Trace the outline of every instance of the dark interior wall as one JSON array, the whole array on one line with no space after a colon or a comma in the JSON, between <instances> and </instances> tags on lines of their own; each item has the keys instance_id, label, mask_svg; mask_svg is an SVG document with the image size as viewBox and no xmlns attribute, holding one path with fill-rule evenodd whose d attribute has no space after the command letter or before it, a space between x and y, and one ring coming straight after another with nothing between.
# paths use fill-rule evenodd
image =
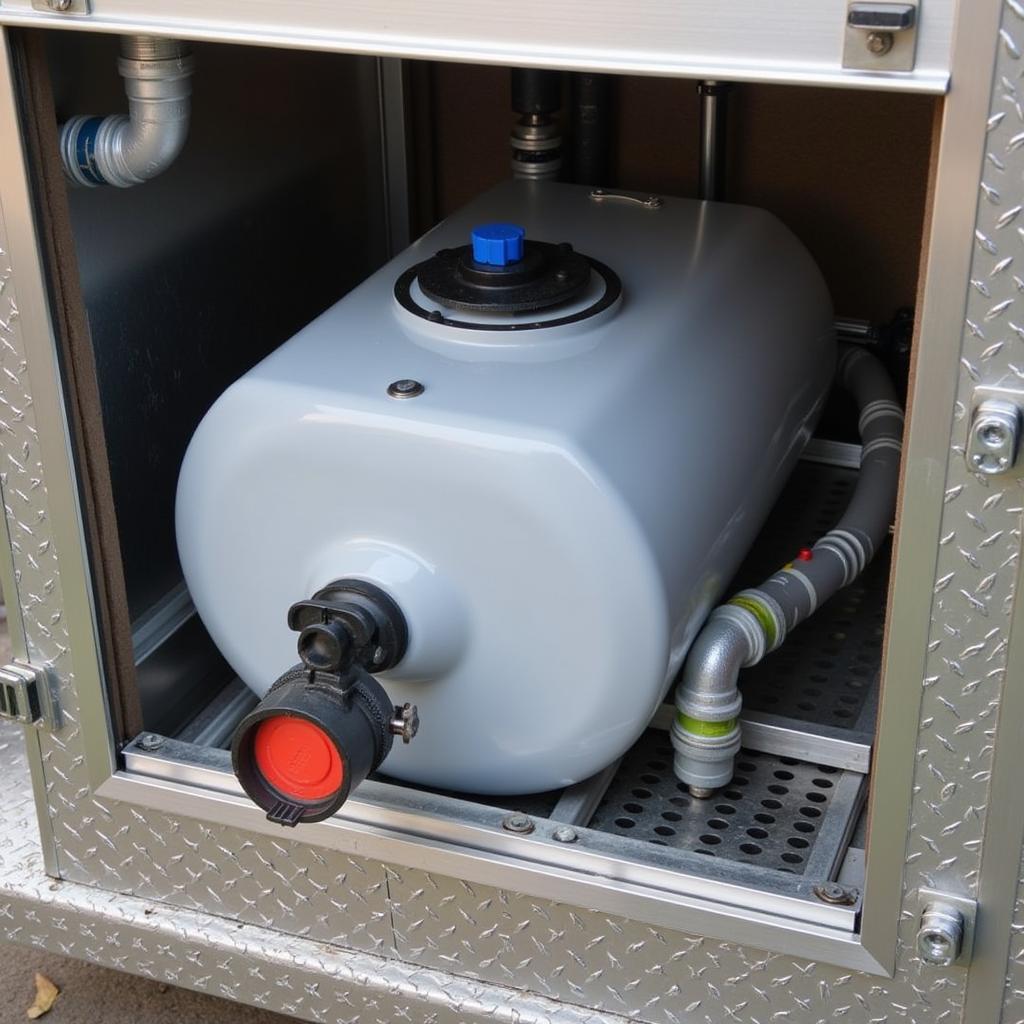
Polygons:
<instances>
[{"instance_id":1,"label":"dark interior wall","mask_svg":"<svg viewBox=\"0 0 1024 1024\"><path fill-rule=\"evenodd\" d=\"M898 307L914 305L935 101L931 97L789 86L737 85L731 96L728 199L772 210L804 241L825 272L839 315L887 320ZM442 217L509 174L510 90L507 68L435 63L430 70L435 144L432 153L436 216ZM613 187L693 197L697 186L698 105L694 81L629 76L617 78Z\"/></svg>"},{"instance_id":2,"label":"dark interior wall","mask_svg":"<svg viewBox=\"0 0 1024 1024\"><path fill-rule=\"evenodd\" d=\"M174 530L175 489L182 457L199 419L228 385L375 269L386 258L376 67L374 59L203 43L195 46L191 133L182 154L164 174L134 189L69 189L69 201L82 289L94 352L129 607L135 619L181 582ZM123 87L116 68L117 38L102 35L48 32L49 60L59 121L74 113L111 113L125 110Z\"/></svg>"}]
</instances>

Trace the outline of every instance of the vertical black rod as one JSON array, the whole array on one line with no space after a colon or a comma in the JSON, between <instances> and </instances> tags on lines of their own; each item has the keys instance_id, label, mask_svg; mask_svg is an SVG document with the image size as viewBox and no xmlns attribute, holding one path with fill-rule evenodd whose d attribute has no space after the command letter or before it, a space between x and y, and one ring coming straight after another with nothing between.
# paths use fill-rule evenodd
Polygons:
<instances>
[{"instance_id":1,"label":"vertical black rod","mask_svg":"<svg viewBox=\"0 0 1024 1024\"><path fill-rule=\"evenodd\" d=\"M577 73L572 76L572 127L573 181L581 184L603 186L611 184L610 174L612 76L589 73Z\"/></svg>"},{"instance_id":2,"label":"vertical black rod","mask_svg":"<svg viewBox=\"0 0 1024 1024\"><path fill-rule=\"evenodd\" d=\"M698 85L698 94L700 98L700 151L698 197L705 200L723 200L724 194L727 136L727 99L731 84L705 80Z\"/></svg>"}]
</instances>

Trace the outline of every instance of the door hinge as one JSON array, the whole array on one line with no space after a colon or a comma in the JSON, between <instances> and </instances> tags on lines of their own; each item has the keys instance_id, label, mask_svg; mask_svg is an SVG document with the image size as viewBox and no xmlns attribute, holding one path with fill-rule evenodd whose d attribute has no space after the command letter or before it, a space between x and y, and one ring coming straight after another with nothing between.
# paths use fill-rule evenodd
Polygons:
<instances>
[{"instance_id":1,"label":"door hinge","mask_svg":"<svg viewBox=\"0 0 1024 1024\"><path fill-rule=\"evenodd\" d=\"M59 711L51 675L46 669L19 661L13 661L0 668L0 719L8 719L39 728L54 730L59 727Z\"/></svg>"}]
</instances>

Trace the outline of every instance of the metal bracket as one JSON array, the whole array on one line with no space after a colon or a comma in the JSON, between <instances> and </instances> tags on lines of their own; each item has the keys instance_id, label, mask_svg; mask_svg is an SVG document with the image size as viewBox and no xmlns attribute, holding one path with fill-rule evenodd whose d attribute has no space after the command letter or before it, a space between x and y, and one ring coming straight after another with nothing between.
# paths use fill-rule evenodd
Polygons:
<instances>
[{"instance_id":1,"label":"metal bracket","mask_svg":"<svg viewBox=\"0 0 1024 1024\"><path fill-rule=\"evenodd\" d=\"M0 667L0 717L16 721L39 728L57 729L60 724L60 715L51 677L47 670L24 662L15 661Z\"/></svg>"},{"instance_id":2,"label":"metal bracket","mask_svg":"<svg viewBox=\"0 0 1024 1024\"><path fill-rule=\"evenodd\" d=\"M861 0L848 0L842 67L855 70L908 72L914 69L917 28L919 17L919 0L907 2L865 2Z\"/></svg>"},{"instance_id":3,"label":"metal bracket","mask_svg":"<svg viewBox=\"0 0 1024 1024\"><path fill-rule=\"evenodd\" d=\"M970 471L988 476L1008 474L1016 469L1020 448L1021 427L1024 422L1024 392L1008 389L982 386L975 389L964 453Z\"/></svg>"},{"instance_id":4,"label":"metal bracket","mask_svg":"<svg viewBox=\"0 0 1024 1024\"><path fill-rule=\"evenodd\" d=\"M917 935L917 949L923 963L935 967L966 967L970 962L973 951L977 912L977 901L968 898L952 895L928 888L919 888L918 901L921 909L919 929Z\"/></svg>"}]
</instances>

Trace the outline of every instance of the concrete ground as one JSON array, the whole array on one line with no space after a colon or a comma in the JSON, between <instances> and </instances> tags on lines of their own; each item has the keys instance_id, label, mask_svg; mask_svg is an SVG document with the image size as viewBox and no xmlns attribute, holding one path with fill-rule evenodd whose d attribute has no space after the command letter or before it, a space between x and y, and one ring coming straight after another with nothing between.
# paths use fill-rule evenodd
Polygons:
<instances>
[{"instance_id":1,"label":"concrete ground","mask_svg":"<svg viewBox=\"0 0 1024 1024\"><path fill-rule=\"evenodd\" d=\"M51 1010L39 1019L44 1024L281 1024L290 1018L281 1015L251 1008L210 996L196 993L32 949L0 943L0 1024L27 1022L26 1012L35 998L35 972L41 972L61 990ZM5 620L0 622L0 666L10 660L10 647Z\"/></svg>"}]
</instances>

